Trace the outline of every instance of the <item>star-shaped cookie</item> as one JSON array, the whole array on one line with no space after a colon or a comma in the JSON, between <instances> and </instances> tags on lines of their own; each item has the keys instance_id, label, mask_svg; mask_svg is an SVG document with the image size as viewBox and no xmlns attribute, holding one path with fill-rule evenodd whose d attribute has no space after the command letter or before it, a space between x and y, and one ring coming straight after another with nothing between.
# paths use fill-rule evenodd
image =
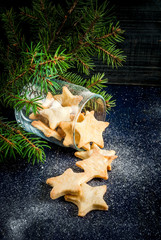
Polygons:
<instances>
[{"instance_id":1,"label":"star-shaped cookie","mask_svg":"<svg viewBox=\"0 0 161 240\"><path fill-rule=\"evenodd\" d=\"M93 210L108 210L108 206L104 200L103 197L107 189L106 185L92 187L84 182L83 184L81 184L82 191L82 195L75 195L77 196L71 195L65 195L65 200L74 203L78 208L78 216L84 217L82 216L84 216L89 212Z\"/></svg>"},{"instance_id":2,"label":"star-shaped cookie","mask_svg":"<svg viewBox=\"0 0 161 240\"><path fill-rule=\"evenodd\" d=\"M62 138L58 132L54 130L53 130L48 127L42 122L39 120L37 121L33 121L31 124L32 126L43 132L46 137L53 137L60 141L62 140Z\"/></svg>"},{"instance_id":3,"label":"star-shaped cookie","mask_svg":"<svg viewBox=\"0 0 161 240\"><path fill-rule=\"evenodd\" d=\"M67 147L74 145L73 132L73 122L60 122L59 124L60 130L61 128L63 133L64 131L64 136L63 145ZM78 133L77 132L76 130L75 133L75 142L77 145L80 139L80 137ZM83 146L82 147L83 149L88 150L90 149L90 143L88 143Z\"/></svg>"},{"instance_id":4,"label":"star-shaped cookie","mask_svg":"<svg viewBox=\"0 0 161 240\"><path fill-rule=\"evenodd\" d=\"M73 122L69 121L70 122L61 122L59 123L59 127L62 129L65 134L64 140L63 141L63 145L67 147L68 147L74 144L73 137ZM76 135L76 140L78 137L76 133Z\"/></svg>"},{"instance_id":5,"label":"star-shaped cookie","mask_svg":"<svg viewBox=\"0 0 161 240\"><path fill-rule=\"evenodd\" d=\"M66 86L65 85L62 89L62 94L58 95L56 95L55 94L54 99L58 101L62 104L62 106L66 107L64 106L73 106L77 105L81 102L83 98L82 96L74 95L72 94Z\"/></svg>"},{"instance_id":6,"label":"star-shaped cookie","mask_svg":"<svg viewBox=\"0 0 161 240\"><path fill-rule=\"evenodd\" d=\"M110 172L111 168L111 164L113 160L117 158L116 154L115 156L115 152L114 150L110 150L100 149L97 145L93 143L90 150L86 151L79 151L74 153L75 156L81 159L86 159L90 157L93 152L93 149L97 149L99 153L105 157L108 161L108 165L107 168Z\"/></svg>"},{"instance_id":7,"label":"star-shaped cookie","mask_svg":"<svg viewBox=\"0 0 161 240\"><path fill-rule=\"evenodd\" d=\"M109 123L107 122L100 121L96 120L96 119L92 113L88 113L85 117L85 119L81 122L77 122L75 127L76 131L80 134L80 140L78 146L79 149L87 143L92 142L96 143L99 147L103 148L104 147L104 143L103 139L102 134L106 127L108 127Z\"/></svg>"},{"instance_id":8,"label":"star-shaped cookie","mask_svg":"<svg viewBox=\"0 0 161 240\"><path fill-rule=\"evenodd\" d=\"M58 126L61 121L70 121L70 119L71 107L62 107L61 105L61 107L54 109L44 109L40 111L40 114L45 117L49 120L49 124L50 128L54 130Z\"/></svg>"},{"instance_id":9,"label":"star-shaped cookie","mask_svg":"<svg viewBox=\"0 0 161 240\"><path fill-rule=\"evenodd\" d=\"M73 195L77 194L81 194L81 189L80 184L81 184L88 181L88 175L83 172L81 173L76 173L70 168L69 168L61 175L47 179L46 183L53 187L53 188L50 193L50 196L53 200L54 199L58 198L66 194L71 194Z\"/></svg>"},{"instance_id":10,"label":"star-shaped cookie","mask_svg":"<svg viewBox=\"0 0 161 240\"><path fill-rule=\"evenodd\" d=\"M94 149L93 148L93 152L90 157L81 161L77 161L75 165L81 168L89 175L91 179L95 178L99 178L108 179L107 168L108 164L108 160L102 155L100 154L98 150Z\"/></svg>"}]
</instances>

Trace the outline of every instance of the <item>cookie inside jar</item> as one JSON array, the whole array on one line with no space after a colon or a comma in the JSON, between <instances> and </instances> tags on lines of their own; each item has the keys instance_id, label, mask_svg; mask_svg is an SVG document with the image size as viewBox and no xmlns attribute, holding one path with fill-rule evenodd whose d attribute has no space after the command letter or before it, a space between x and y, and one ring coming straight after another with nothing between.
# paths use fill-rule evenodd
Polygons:
<instances>
[{"instance_id":1,"label":"cookie inside jar","mask_svg":"<svg viewBox=\"0 0 161 240\"><path fill-rule=\"evenodd\" d=\"M59 81L60 86L56 94L50 91L44 96L42 100L38 101L40 108L38 108L36 113L31 112L28 117L30 121L30 131L45 139L49 141L65 147L71 147L78 150L90 150L92 143L96 143L99 147L103 148L104 144L102 134L105 129L109 123L105 122L106 112L105 102L102 96L91 92L87 89L83 87L76 85Z\"/></svg>"}]
</instances>

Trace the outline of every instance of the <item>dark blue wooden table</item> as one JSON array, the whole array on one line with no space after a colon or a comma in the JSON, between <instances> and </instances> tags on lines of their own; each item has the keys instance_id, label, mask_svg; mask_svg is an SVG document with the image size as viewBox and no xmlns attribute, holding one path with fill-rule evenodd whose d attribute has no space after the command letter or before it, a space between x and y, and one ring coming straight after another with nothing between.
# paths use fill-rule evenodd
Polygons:
<instances>
[{"instance_id":1,"label":"dark blue wooden table","mask_svg":"<svg viewBox=\"0 0 161 240\"><path fill-rule=\"evenodd\" d=\"M56 200L51 200L49 196L50 188L45 182L48 177L55 176L63 173L70 166L75 172L80 170L74 165L77 160L74 156L74 150L50 144L51 150L46 150L47 158L47 163L33 166L18 158L15 162L0 165L0 240L34 240L38 239L45 240L73 239L120 240L145 240L143 239L157 240L161 239L160 203L161 197L160 191L161 181L160 175L161 165L161 87L150 87L128 86L111 85L107 89L117 100L117 107L111 111L107 118L110 124L104 135L105 143L105 147L109 149L114 149L119 157L112 163L112 170L107 181L100 179L92 180L89 184L93 186L107 184L107 191L104 198L109 206L109 211L93 211L89 213L83 218L77 216L77 207L71 203L65 202L63 197Z\"/></svg>"}]
</instances>

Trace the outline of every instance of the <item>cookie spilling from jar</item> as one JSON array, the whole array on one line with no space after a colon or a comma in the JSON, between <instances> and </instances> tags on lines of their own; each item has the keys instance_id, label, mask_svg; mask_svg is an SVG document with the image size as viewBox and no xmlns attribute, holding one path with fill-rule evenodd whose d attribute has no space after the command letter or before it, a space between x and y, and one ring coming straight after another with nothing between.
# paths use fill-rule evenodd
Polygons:
<instances>
[{"instance_id":1,"label":"cookie spilling from jar","mask_svg":"<svg viewBox=\"0 0 161 240\"><path fill-rule=\"evenodd\" d=\"M95 117L95 111L86 111L79 113L79 105L83 98L83 96L73 95L65 85L62 90L62 94L56 95L53 96L49 91L44 101L39 102L42 107L36 114L32 113L28 116L32 121L31 125L39 130L48 138L54 138L62 142L64 146L68 147L76 145L78 149L84 149L84 151L79 151L75 152L75 156L80 159L78 160L75 165L84 171L78 172L74 172L71 168L67 168L61 175L48 178L46 181L52 188L50 192L50 197L54 200L63 196L66 201L74 203L78 208L78 216L84 217L88 213L94 210L108 210L108 206L104 199L105 194L107 189L106 185L92 187L87 183L95 178L100 178L106 180L108 179L108 171L111 171L111 164L113 160L117 158L114 150L104 150L104 142L102 134L109 124L108 122L98 121ZM74 133L75 139L73 136Z\"/></svg>"},{"instance_id":2,"label":"cookie spilling from jar","mask_svg":"<svg viewBox=\"0 0 161 240\"><path fill-rule=\"evenodd\" d=\"M109 151L100 149L96 144L92 144L92 149L82 152L76 152L74 155L83 160L76 162L76 166L84 170L81 172L74 172L71 168L67 168L65 172L58 176L51 177L46 180L46 183L50 185L52 188L50 192L50 197L54 200L58 198L63 196L66 201L74 203L78 208L78 216L84 217L88 213L94 210L108 210L108 206L104 199L105 194L107 189L107 185L95 186L91 186L87 183L95 178L101 178L107 180L108 178L108 170L111 170L111 162L117 158L115 151L111 150Z\"/></svg>"},{"instance_id":3,"label":"cookie spilling from jar","mask_svg":"<svg viewBox=\"0 0 161 240\"><path fill-rule=\"evenodd\" d=\"M62 142L64 146L68 147L76 145L80 149L91 150L91 144L94 143L101 148L104 148L103 132L109 124L108 122L100 121L97 120L94 115L96 113L93 111L86 111L81 113L77 116L79 109L79 105L83 98L82 96L77 95L73 95L65 85L62 89L62 94L57 95L53 95L49 92L44 100L40 102L42 108L37 110L39 111L36 114L32 113L28 116L32 120L31 125L39 130L48 138L52 137ZM75 133L75 137L73 139L73 132Z\"/></svg>"}]
</instances>

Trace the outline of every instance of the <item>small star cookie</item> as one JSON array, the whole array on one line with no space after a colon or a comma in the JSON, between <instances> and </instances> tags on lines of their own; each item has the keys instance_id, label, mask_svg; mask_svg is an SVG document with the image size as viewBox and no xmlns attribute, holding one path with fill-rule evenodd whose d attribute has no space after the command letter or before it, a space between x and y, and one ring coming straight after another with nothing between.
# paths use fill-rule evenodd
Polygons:
<instances>
[{"instance_id":1,"label":"small star cookie","mask_svg":"<svg viewBox=\"0 0 161 240\"><path fill-rule=\"evenodd\" d=\"M31 124L32 126L43 132L46 137L53 137L60 141L62 140L62 138L57 131L53 130L48 127L42 122L39 120L37 121L33 121Z\"/></svg>"},{"instance_id":2,"label":"small star cookie","mask_svg":"<svg viewBox=\"0 0 161 240\"><path fill-rule=\"evenodd\" d=\"M98 150L94 149L93 148L93 152L90 157L81 161L77 161L75 165L81 168L90 176L91 176L91 179L96 178L102 178L106 180L108 179L107 168L108 164L108 160L102 155L100 154Z\"/></svg>"},{"instance_id":3,"label":"small star cookie","mask_svg":"<svg viewBox=\"0 0 161 240\"><path fill-rule=\"evenodd\" d=\"M63 141L63 145L67 147L68 147L74 144L73 137L73 123L71 122L61 122L60 121L59 126L63 131L65 134L64 140ZM78 135L76 134L75 133L76 139L78 139Z\"/></svg>"},{"instance_id":4,"label":"small star cookie","mask_svg":"<svg viewBox=\"0 0 161 240\"><path fill-rule=\"evenodd\" d=\"M87 213L93 210L108 210L108 206L104 200L103 197L107 189L106 185L92 187L85 183L84 183L82 184L81 185L82 191L82 195L75 195L77 196L71 195L65 195L65 200L74 203L78 208L78 216L84 217Z\"/></svg>"},{"instance_id":5,"label":"small star cookie","mask_svg":"<svg viewBox=\"0 0 161 240\"><path fill-rule=\"evenodd\" d=\"M63 145L67 147L74 145L73 134L73 122L60 122L59 124L60 130L61 128L63 133L64 131L64 136ZM77 145L80 139L80 137L78 133L77 132L76 130L75 133L75 142ZM81 147L84 148L85 150L89 150L90 148L90 143L88 143L83 146Z\"/></svg>"},{"instance_id":6,"label":"small star cookie","mask_svg":"<svg viewBox=\"0 0 161 240\"><path fill-rule=\"evenodd\" d=\"M80 140L78 146L79 149L87 143L92 142L96 143L99 147L103 148L104 147L104 143L102 135L102 133L109 124L108 122L99 121L94 117L93 113L87 113L84 120L81 122L77 122L75 127L76 131L80 134Z\"/></svg>"},{"instance_id":7,"label":"small star cookie","mask_svg":"<svg viewBox=\"0 0 161 240\"><path fill-rule=\"evenodd\" d=\"M81 184L88 181L88 175L83 172L81 173L76 173L70 168L68 168L63 174L58 176L47 179L46 183L53 187L53 188L50 193L50 197L53 199L59 198L60 197L66 194L70 194L74 195L77 194L81 194L81 189L80 184Z\"/></svg>"},{"instance_id":8,"label":"small star cookie","mask_svg":"<svg viewBox=\"0 0 161 240\"><path fill-rule=\"evenodd\" d=\"M115 151L113 150L106 150L100 149L97 145L93 143L90 150L86 151L79 151L74 153L75 156L81 159L85 159L89 158L92 154L93 153L93 149L98 149L98 152L102 155L108 160L108 164L107 168L110 172L111 170L111 164L113 160L117 158L116 154L115 156Z\"/></svg>"},{"instance_id":9,"label":"small star cookie","mask_svg":"<svg viewBox=\"0 0 161 240\"><path fill-rule=\"evenodd\" d=\"M40 111L40 114L45 117L49 120L49 124L50 128L54 130L58 126L61 121L70 121L70 119L71 107L58 107L60 108L52 109L44 109Z\"/></svg>"},{"instance_id":10,"label":"small star cookie","mask_svg":"<svg viewBox=\"0 0 161 240\"><path fill-rule=\"evenodd\" d=\"M63 93L59 95L55 95L54 98L55 100L59 101L62 105L62 106L66 107L64 106L73 106L77 105L81 102L83 98L82 96L74 95L72 94L66 86L65 86L61 89L63 89L62 92Z\"/></svg>"}]
</instances>

